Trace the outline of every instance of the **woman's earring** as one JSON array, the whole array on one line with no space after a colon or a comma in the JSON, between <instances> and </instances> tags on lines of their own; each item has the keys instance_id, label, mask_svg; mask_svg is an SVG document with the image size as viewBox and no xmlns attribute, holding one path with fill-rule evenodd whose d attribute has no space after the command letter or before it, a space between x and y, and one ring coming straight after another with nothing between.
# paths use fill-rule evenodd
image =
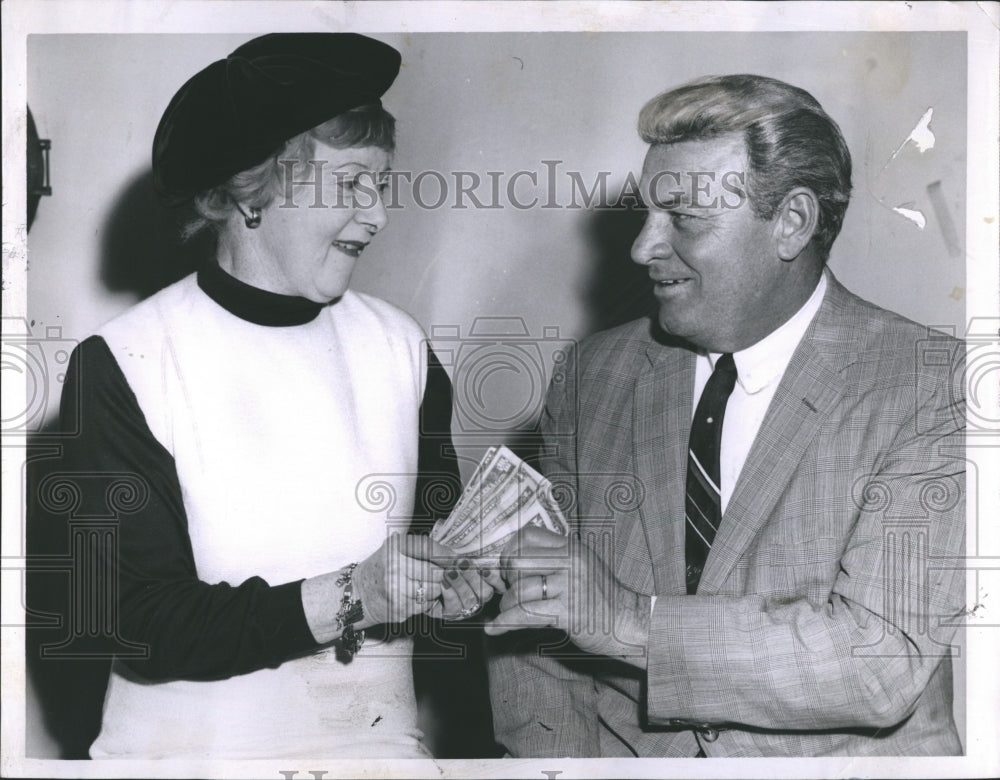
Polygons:
<instances>
[{"instance_id":1,"label":"woman's earring","mask_svg":"<svg viewBox=\"0 0 1000 780\"><path fill-rule=\"evenodd\" d=\"M256 229L261 225L262 216L260 209L253 207L249 207L249 215L239 203L234 200L234 205L244 218L245 224L248 229Z\"/></svg>"},{"instance_id":2,"label":"woman's earring","mask_svg":"<svg viewBox=\"0 0 1000 780\"><path fill-rule=\"evenodd\" d=\"M249 207L249 214L244 214L245 224L248 229L255 229L260 226L262 219L261 210L255 207Z\"/></svg>"}]
</instances>

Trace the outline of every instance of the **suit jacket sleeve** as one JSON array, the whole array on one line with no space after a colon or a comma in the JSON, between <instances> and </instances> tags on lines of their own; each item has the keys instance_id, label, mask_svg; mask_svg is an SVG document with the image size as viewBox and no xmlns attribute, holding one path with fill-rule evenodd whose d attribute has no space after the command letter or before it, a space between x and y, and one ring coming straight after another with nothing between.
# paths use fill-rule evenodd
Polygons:
<instances>
[{"instance_id":1,"label":"suit jacket sleeve","mask_svg":"<svg viewBox=\"0 0 1000 780\"><path fill-rule=\"evenodd\" d=\"M659 596L653 611L649 645L648 714L651 724L742 724L763 729L796 730L891 727L908 717L944 656L964 604L963 548L965 535L963 428L964 403L952 380L918 365L915 378L909 385L908 400L867 422L896 430L891 446L877 456L873 470L859 489L852 533L846 538L832 592L824 605L803 598L779 599L753 595ZM926 534L908 534L899 520L926 518Z\"/></svg>"},{"instance_id":2,"label":"suit jacket sleeve","mask_svg":"<svg viewBox=\"0 0 1000 780\"><path fill-rule=\"evenodd\" d=\"M561 632L515 631L489 640L488 666L496 741L515 757L547 757L556 756L593 757L601 754L596 686L592 675L552 656L555 650L561 657L573 649L560 640ZM560 382L552 381L541 421L543 438L542 471L553 480L562 481L572 492L576 474L575 438L569 434L575 429L575 391L570 381ZM570 355L564 377L574 377L575 358Z\"/></svg>"}]
</instances>

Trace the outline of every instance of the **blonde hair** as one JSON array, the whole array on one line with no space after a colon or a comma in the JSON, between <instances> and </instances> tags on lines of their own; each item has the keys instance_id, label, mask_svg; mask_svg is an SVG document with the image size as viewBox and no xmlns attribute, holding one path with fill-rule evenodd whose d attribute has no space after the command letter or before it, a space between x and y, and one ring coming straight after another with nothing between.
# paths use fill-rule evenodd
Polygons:
<instances>
[{"instance_id":1,"label":"blonde hair","mask_svg":"<svg viewBox=\"0 0 1000 780\"><path fill-rule=\"evenodd\" d=\"M238 203L246 203L259 209L269 206L280 190L282 170L279 160L293 159L304 163L315 150L317 141L341 148L375 146L391 152L395 149L395 118L378 103L354 108L290 139L272 155L261 163L234 175L224 183L198 194L189 202L187 212L181 218L181 234L183 240L188 240L208 229L218 231L227 221Z\"/></svg>"},{"instance_id":2,"label":"blonde hair","mask_svg":"<svg viewBox=\"0 0 1000 780\"><path fill-rule=\"evenodd\" d=\"M703 140L730 133L739 133L743 136L749 167L746 184L751 207L758 218L771 220L787 193L798 185L809 188L819 199L819 221L812 241L824 262L841 227L851 194L851 156L838 125L807 91L775 79L756 75L742 74L704 77L663 93L647 102L640 112L638 127L640 136L649 144L671 144L686 140Z\"/></svg>"}]
</instances>

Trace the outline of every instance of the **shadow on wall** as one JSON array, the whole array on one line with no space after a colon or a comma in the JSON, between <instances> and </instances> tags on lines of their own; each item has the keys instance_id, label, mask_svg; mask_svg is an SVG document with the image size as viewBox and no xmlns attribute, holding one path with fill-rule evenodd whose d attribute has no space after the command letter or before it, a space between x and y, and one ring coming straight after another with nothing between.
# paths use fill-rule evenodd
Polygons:
<instances>
[{"instance_id":1,"label":"shadow on wall","mask_svg":"<svg viewBox=\"0 0 1000 780\"><path fill-rule=\"evenodd\" d=\"M633 204L621 201L609 207L595 209L585 215L583 226L590 251L591 268L583 284L580 303L585 316L580 338L638 319L648 318L653 328L656 303L651 291L651 284L646 268L631 261L630 249L641 228L645 212ZM536 417L532 424L503 431L492 444L502 443L534 468L539 469L543 443ZM553 365L547 365L543 369L550 374L553 370ZM521 395L534 396L529 387ZM537 397L540 405L544 397Z\"/></svg>"},{"instance_id":2,"label":"shadow on wall","mask_svg":"<svg viewBox=\"0 0 1000 780\"><path fill-rule=\"evenodd\" d=\"M655 310L655 301L651 292L651 284L646 267L633 263L630 254L632 245L641 230L646 211L629 202L620 202L611 208L597 209L589 213L586 225L587 235L594 248L594 266L585 290L583 303L589 316L586 334L606 329L652 314Z\"/></svg>"},{"instance_id":3,"label":"shadow on wall","mask_svg":"<svg viewBox=\"0 0 1000 780\"><path fill-rule=\"evenodd\" d=\"M608 207L595 209L587 214L583 226L588 244L592 247L590 272L584 283L580 304L585 314L581 339L596 332L612 328L637 319L650 318L655 314L656 306L647 269L631 261L631 248L642 227L645 211L632 202L623 200ZM537 468L542 444L537 425L506 432L504 443L521 458Z\"/></svg>"},{"instance_id":4,"label":"shadow on wall","mask_svg":"<svg viewBox=\"0 0 1000 780\"><path fill-rule=\"evenodd\" d=\"M214 237L207 231L186 242L181 242L176 216L161 205L154 189L152 172L148 169L129 184L114 204L103 230L100 272L101 282L112 292L131 292L144 299L194 271L202 260L214 253Z\"/></svg>"}]
</instances>

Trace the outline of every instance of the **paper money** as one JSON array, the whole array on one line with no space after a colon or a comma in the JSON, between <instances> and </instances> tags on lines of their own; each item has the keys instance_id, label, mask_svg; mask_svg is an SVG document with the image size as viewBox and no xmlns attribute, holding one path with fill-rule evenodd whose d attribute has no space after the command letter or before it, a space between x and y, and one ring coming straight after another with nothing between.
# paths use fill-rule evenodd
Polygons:
<instances>
[{"instance_id":1,"label":"paper money","mask_svg":"<svg viewBox=\"0 0 1000 780\"><path fill-rule=\"evenodd\" d=\"M465 525L471 515L477 511L482 500L489 497L497 487L503 483L516 466L517 457L505 448L490 447L470 479L449 517L444 523L439 533L449 535L453 527ZM502 448L505 452L500 452Z\"/></svg>"},{"instance_id":2,"label":"paper money","mask_svg":"<svg viewBox=\"0 0 1000 780\"><path fill-rule=\"evenodd\" d=\"M525 526L535 525L562 535L569 534L569 526L553 496L551 482L505 447L490 447L475 470L449 517L436 523L431 533L432 538L456 551L477 561L496 560L507 542Z\"/></svg>"}]
</instances>

